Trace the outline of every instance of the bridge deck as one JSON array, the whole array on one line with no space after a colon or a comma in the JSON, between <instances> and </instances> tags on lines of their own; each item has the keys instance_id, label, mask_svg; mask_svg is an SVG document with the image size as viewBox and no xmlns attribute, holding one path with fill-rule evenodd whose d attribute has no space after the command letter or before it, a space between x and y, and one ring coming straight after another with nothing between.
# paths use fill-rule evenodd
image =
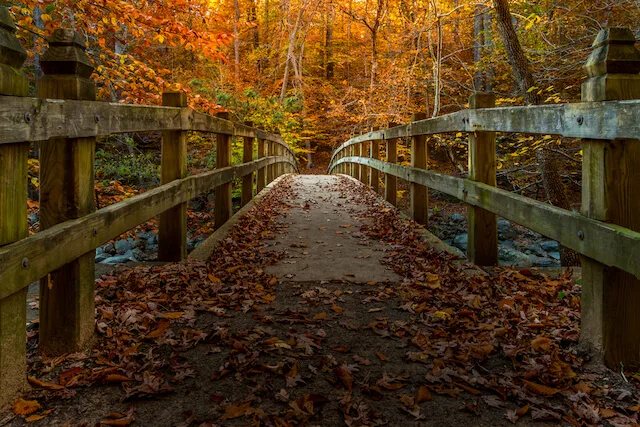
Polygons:
<instances>
[{"instance_id":1,"label":"bridge deck","mask_svg":"<svg viewBox=\"0 0 640 427\"><path fill-rule=\"evenodd\" d=\"M31 352L28 374L44 382L27 395L54 412L47 415L47 424L103 422L111 412L121 414L120 424L134 418L137 425L243 425L253 422L268 425L437 425L512 425L508 418L524 425L562 418L596 420L607 416L587 408L626 407L637 401L637 392L628 384L613 380L610 372L586 364L577 347L579 319L579 288L568 278L551 279L530 271L505 270L493 275L469 275L445 254L437 253L421 241L413 226L358 183L341 176L288 176L238 222L207 263L193 261L136 268L99 279L97 289L97 340L91 352L46 361ZM618 426L632 420L616 415ZM21 417L8 422L20 426ZM59 390L51 383L67 385Z\"/></svg>"}]
</instances>

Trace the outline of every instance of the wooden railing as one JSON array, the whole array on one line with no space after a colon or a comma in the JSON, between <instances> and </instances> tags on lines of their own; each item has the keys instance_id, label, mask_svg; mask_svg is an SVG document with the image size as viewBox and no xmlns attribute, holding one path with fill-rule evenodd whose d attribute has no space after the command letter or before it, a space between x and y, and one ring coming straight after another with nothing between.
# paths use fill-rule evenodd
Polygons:
<instances>
[{"instance_id":1,"label":"wooden railing","mask_svg":"<svg viewBox=\"0 0 640 427\"><path fill-rule=\"evenodd\" d=\"M479 266L497 264L498 250L496 214L544 235L582 254L582 294L581 339L603 354L607 366L618 369L621 362L627 368L640 366L640 173L640 75L640 53L634 47L635 39L630 30L613 28L601 31L594 44L594 49L585 67L589 78L582 86L582 102L574 104L496 108L493 94L475 94L471 96L468 110L369 133L350 139L335 150L329 168L330 173L344 173L355 177L377 190L379 171L385 174L386 200L395 204L397 177L411 182L411 214L416 221L426 225L428 220L428 187L451 195L469 204L468 258ZM583 139L582 213L572 212L496 188L495 132L514 132L557 135ZM445 132L469 132L469 175L467 179L444 175L426 169L427 149L425 136ZM411 167L396 164L396 140L411 137ZM379 141L386 143L386 161L380 160Z\"/></svg>"},{"instance_id":2,"label":"wooden railing","mask_svg":"<svg viewBox=\"0 0 640 427\"><path fill-rule=\"evenodd\" d=\"M242 205L253 198L254 175L258 192L280 175L298 170L295 154L278 135L228 120L224 114L214 117L188 109L185 93L173 92L163 93L163 107L96 102L94 84L90 79L93 68L87 57L82 39L71 30L56 30L41 61L45 75L38 83L38 98L28 97L28 81L19 69L27 55L15 36L15 27L6 9L0 9L0 120L0 408L6 406L26 385L26 295L29 284L40 279L39 351L50 356L84 350L89 346L94 333L94 255L97 247L159 214L159 261L178 261L186 257L186 203L197 195L215 189L215 224L218 228L232 216L231 185L236 178L242 177ZM96 137L113 134L162 130L161 185L137 196L96 211L94 199L94 157ZM190 130L216 134L217 169L192 176L187 176L187 135ZM40 232L27 238L27 166L30 141L38 141L40 153ZM244 141L243 164L231 165L231 137L242 137ZM254 159L254 145L257 138L258 158Z\"/></svg>"}]
</instances>

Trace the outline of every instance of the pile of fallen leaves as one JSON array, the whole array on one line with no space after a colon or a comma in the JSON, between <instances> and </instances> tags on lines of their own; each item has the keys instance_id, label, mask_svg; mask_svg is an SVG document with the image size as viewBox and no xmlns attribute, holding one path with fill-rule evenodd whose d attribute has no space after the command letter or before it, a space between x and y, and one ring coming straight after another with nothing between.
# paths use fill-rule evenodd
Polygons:
<instances>
[{"instance_id":1,"label":"pile of fallen leaves","mask_svg":"<svg viewBox=\"0 0 640 427\"><path fill-rule=\"evenodd\" d=\"M321 425L412 425L423 421L438 425L495 425L508 423L553 422L574 425L635 425L640 408L635 383L626 383L614 373L589 362L586 353L579 351L580 288L567 275L554 280L534 270L500 270L492 274L469 274L469 268L423 245L412 223L404 220L360 185L342 178L336 188L350 204L369 205L369 210L357 213L367 221L353 237L363 242L384 241L386 254L384 261L403 277L402 283L330 281L307 283L281 282L263 270L283 257L282 248L270 246L269 238L286 231L281 218L294 209L315 209L313 205L294 206L294 180L288 177L241 219L208 263L186 262L158 267L141 267L98 280L96 297L98 341L91 352L46 358L35 353L37 332L32 333L29 376L34 390L14 405L15 425L34 416L69 425L127 425L137 420L144 425L264 425L275 426Z\"/></svg>"}]
</instances>

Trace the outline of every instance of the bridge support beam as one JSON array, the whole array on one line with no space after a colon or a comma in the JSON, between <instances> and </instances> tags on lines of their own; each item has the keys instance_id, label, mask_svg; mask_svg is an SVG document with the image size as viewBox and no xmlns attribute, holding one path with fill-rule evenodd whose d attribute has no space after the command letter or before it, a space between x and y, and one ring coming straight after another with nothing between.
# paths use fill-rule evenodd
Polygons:
<instances>
[{"instance_id":1,"label":"bridge support beam","mask_svg":"<svg viewBox=\"0 0 640 427\"><path fill-rule=\"evenodd\" d=\"M0 391L0 409L4 409L12 403L15 397L27 387L26 378L26 304L27 290L26 288L0 301ZM0 247L27 237L28 233L27 210L29 142L7 144L0 144ZM27 55L15 35L16 28L6 8L2 7L0 11L0 43L3 53L0 57L0 94L11 96L28 96L28 79L19 71Z\"/></svg>"},{"instance_id":2,"label":"bridge support beam","mask_svg":"<svg viewBox=\"0 0 640 427\"><path fill-rule=\"evenodd\" d=\"M95 309L94 296L95 270L95 249L87 253L46 276L40 280L40 316L39 349L41 353L52 356L78 351L87 347L93 337ZM82 217L95 211L94 170L95 137L71 139L52 139L41 144L40 151L40 228L44 230L65 221ZM90 77L94 69L87 55L82 37L71 29L57 29L49 39L49 48L43 55L41 63L45 76L39 81L38 96L44 98L96 101L95 85Z\"/></svg>"},{"instance_id":3,"label":"bridge support beam","mask_svg":"<svg viewBox=\"0 0 640 427\"><path fill-rule=\"evenodd\" d=\"M215 197L214 218L215 228L218 229L232 216L232 182L227 182L215 188ZM223 134L216 134L216 168L220 169L226 167L231 166L232 160L232 136ZM229 121L229 112L217 113L218 117Z\"/></svg>"},{"instance_id":4,"label":"bridge support beam","mask_svg":"<svg viewBox=\"0 0 640 427\"><path fill-rule=\"evenodd\" d=\"M581 260L583 277L582 288L581 341L587 344L604 358L605 365L617 371L623 365L625 369L634 370L640 367L640 280L633 275L583 256ZM618 140L582 140L583 160L582 214L588 217L640 231L640 141ZM626 28L610 28L600 32L593 45L594 49L585 66L589 78L582 84L582 102L640 99L640 52L634 47L635 39L634 34Z\"/></svg>"},{"instance_id":5,"label":"bridge support beam","mask_svg":"<svg viewBox=\"0 0 640 427\"><path fill-rule=\"evenodd\" d=\"M481 208L468 205L468 259L478 265L488 266L498 264L498 254L497 219L495 214ZM469 135L469 179L496 187L496 151L495 144L496 132L476 131ZM476 93L469 98L469 109L488 108L495 108L495 95L491 93Z\"/></svg>"},{"instance_id":6,"label":"bridge support beam","mask_svg":"<svg viewBox=\"0 0 640 427\"><path fill-rule=\"evenodd\" d=\"M427 226L428 224L428 190L426 186L414 183L411 183L411 211L412 219L418 223ZM411 166L416 168L427 169L427 164L428 152L426 140L426 135L418 135L412 137L411 158ZM412 122L422 120L426 118L426 114L422 113L417 113L412 115Z\"/></svg>"}]
</instances>

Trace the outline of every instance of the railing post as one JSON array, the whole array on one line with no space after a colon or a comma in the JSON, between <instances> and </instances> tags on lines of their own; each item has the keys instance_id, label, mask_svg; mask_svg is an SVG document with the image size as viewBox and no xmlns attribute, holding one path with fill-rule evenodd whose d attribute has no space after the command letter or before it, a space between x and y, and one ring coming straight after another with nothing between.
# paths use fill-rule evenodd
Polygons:
<instances>
[{"instance_id":1,"label":"railing post","mask_svg":"<svg viewBox=\"0 0 640 427\"><path fill-rule=\"evenodd\" d=\"M265 178L266 180L265 168L263 167L257 170L257 177L256 190L258 194L263 190L266 185ZM258 147L258 158L260 159L265 157L265 140L261 139L257 139Z\"/></svg>"},{"instance_id":2,"label":"railing post","mask_svg":"<svg viewBox=\"0 0 640 427\"><path fill-rule=\"evenodd\" d=\"M369 177L370 175L369 170L369 166L365 165L361 165L361 180L364 185L368 186L369 184ZM363 142L360 147L360 156L363 157L369 157L369 149L370 143L368 142Z\"/></svg>"},{"instance_id":3,"label":"railing post","mask_svg":"<svg viewBox=\"0 0 640 427\"><path fill-rule=\"evenodd\" d=\"M475 206L468 206L468 259L478 265L488 266L497 264L498 258L497 219L495 214ZM496 149L495 144L496 132L476 131L469 134L469 180L479 182L496 187ZM495 95L491 93L474 93L469 100L469 109L495 108Z\"/></svg>"},{"instance_id":4,"label":"railing post","mask_svg":"<svg viewBox=\"0 0 640 427\"><path fill-rule=\"evenodd\" d=\"M92 250L40 280L40 312L39 351L50 356L77 351L87 346L94 335L94 315L95 251ZM42 143L40 150L40 229L44 230L65 221L82 217L95 211L94 190L94 167L95 137L71 139L57 138ZM49 47L41 59L41 65L45 76L39 80L38 97L49 98L96 101L95 85L90 77L94 69L87 55L82 37L72 29L56 29L49 39Z\"/></svg>"},{"instance_id":5,"label":"railing post","mask_svg":"<svg viewBox=\"0 0 640 427\"><path fill-rule=\"evenodd\" d=\"M242 177L242 190L241 205L243 206L247 204L253 197L253 182L254 174L252 173ZM243 163L249 162L253 162L254 148L254 137L243 137ZM244 124L252 127L254 123L248 122Z\"/></svg>"},{"instance_id":6,"label":"railing post","mask_svg":"<svg viewBox=\"0 0 640 427\"><path fill-rule=\"evenodd\" d=\"M632 275L617 268L609 267L583 256L581 260L582 266L582 294L581 339L602 355L607 366L618 371L623 364L625 370L638 370L640 359L640 280ZM588 217L640 231L640 142L636 140L582 140L583 162L582 177L582 214ZM594 50L584 66L589 78L582 84L582 102L640 99L640 52L634 47L635 35L627 28L611 28L600 31L593 45ZM580 116L576 123L583 125Z\"/></svg>"},{"instance_id":7,"label":"railing post","mask_svg":"<svg viewBox=\"0 0 640 427\"><path fill-rule=\"evenodd\" d=\"M27 287L0 301L0 391L0 409L5 409L26 386L26 305ZM27 173L29 142L7 144L0 144L0 247L19 240L28 236L27 209L28 178ZM0 94L10 96L28 96L28 82L20 69L27 55L15 35L16 28L6 8L0 7L0 14L0 74Z\"/></svg>"},{"instance_id":8,"label":"railing post","mask_svg":"<svg viewBox=\"0 0 640 427\"><path fill-rule=\"evenodd\" d=\"M371 168L370 179L370 184L374 192L379 193L379 172L376 168ZM379 140L375 140L371 141L370 150L370 157L373 159L380 160L380 144ZM373 129L374 131L379 130L379 128L375 127Z\"/></svg>"},{"instance_id":9,"label":"railing post","mask_svg":"<svg viewBox=\"0 0 640 427\"><path fill-rule=\"evenodd\" d=\"M232 216L232 181L221 185L215 188L215 199L214 218L215 228L218 229ZM217 161L216 166L218 169L231 166L232 160L232 136L224 134L216 134L216 157ZM216 115L221 119L229 120L229 112L221 112Z\"/></svg>"},{"instance_id":10,"label":"railing post","mask_svg":"<svg viewBox=\"0 0 640 427\"><path fill-rule=\"evenodd\" d=\"M411 183L411 211L412 219L418 223L427 226L428 224L428 190L426 186L414 183ZM428 152L426 140L426 135L417 135L412 137L411 158L411 166L414 168L427 169L427 164ZM426 118L426 114L422 113L415 113L412 117L412 122L422 120Z\"/></svg>"},{"instance_id":11,"label":"railing post","mask_svg":"<svg viewBox=\"0 0 640 427\"><path fill-rule=\"evenodd\" d=\"M386 201L390 203L395 206L397 206L397 177L386 173L385 176L385 189ZM386 161L393 164L397 163L397 141L396 137L391 139L386 139ZM390 123L389 128L395 127L397 125L394 123Z\"/></svg>"},{"instance_id":12,"label":"railing post","mask_svg":"<svg viewBox=\"0 0 640 427\"><path fill-rule=\"evenodd\" d=\"M361 164L356 163L355 166L355 178L360 181L362 182L362 170L363 168ZM363 154L363 143L359 143L354 146L354 156L362 156Z\"/></svg>"},{"instance_id":13,"label":"railing post","mask_svg":"<svg viewBox=\"0 0 640 427\"><path fill-rule=\"evenodd\" d=\"M176 262L185 258L187 254L187 218L186 214L187 204L183 203L166 211L159 216L159 237L158 260ZM187 173L187 132L180 130L167 130L162 133L161 162L161 184L166 184L174 180L185 178ZM182 92L164 92L162 96L162 105L169 107L188 107L186 94Z\"/></svg>"},{"instance_id":14,"label":"railing post","mask_svg":"<svg viewBox=\"0 0 640 427\"><path fill-rule=\"evenodd\" d=\"M267 166L267 184L270 184L274 179L274 175L275 165L271 164L271 165ZM274 156L274 144L276 144L272 141L267 141L267 156L270 157Z\"/></svg>"}]
</instances>

